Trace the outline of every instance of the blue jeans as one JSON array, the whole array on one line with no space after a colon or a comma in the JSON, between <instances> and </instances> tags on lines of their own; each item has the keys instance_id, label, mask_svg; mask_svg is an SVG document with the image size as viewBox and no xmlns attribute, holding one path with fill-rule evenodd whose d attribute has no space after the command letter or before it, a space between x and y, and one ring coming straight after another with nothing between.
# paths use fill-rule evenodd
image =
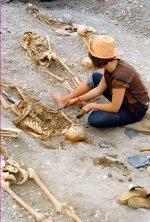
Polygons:
<instances>
[{"instance_id":1,"label":"blue jeans","mask_svg":"<svg viewBox=\"0 0 150 222\"><path fill-rule=\"evenodd\" d=\"M146 110L139 108L132 112L130 110L127 105L122 105L119 111L115 113L114 112L110 112L99 110L93 110L89 112L86 118L85 122L91 125L92 126L97 128L112 127L120 126L136 122L140 121L145 114ZM95 87L97 87L101 80L103 75L100 73L95 72L87 78L87 80L88 84L91 89ZM112 96L110 94L109 90L106 90L103 94L103 96L107 98L110 102L112 100Z\"/></svg>"}]
</instances>

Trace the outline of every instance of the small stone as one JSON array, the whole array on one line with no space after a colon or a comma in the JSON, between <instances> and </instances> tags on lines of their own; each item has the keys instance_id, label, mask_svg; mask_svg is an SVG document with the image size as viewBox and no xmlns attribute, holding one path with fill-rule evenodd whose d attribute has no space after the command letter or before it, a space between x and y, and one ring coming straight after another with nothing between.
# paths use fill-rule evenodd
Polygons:
<instances>
[{"instance_id":1,"label":"small stone","mask_svg":"<svg viewBox=\"0 0 150 222\"><path fill-rule=\"evenodd\" d=\"M23 218L23 215L21 214L20 213L19 218Z\"/></svg>"},{"instance_id":2,"label":"small stone","mask_svg":"<svg viewBox=\"0 0 150 222\"><path fill-rule=\"evenodd\" d=\"M111 179L112 175L111 173L110 173L108 173L108 177L110 177Z\"/></svg>"},{"instance_id":3,"label":"small stone","mask_svg":"<svg viewBox=\"0 0 150 222\"><path fill-rule=\"evenodd\" d=\"M127 176L127 173L125 172L124 171L123 176Z\"/></svg>"},{"instance_id":4,"label":"small stone","mask_svg":"<svg viewBox=\"0 0 150 222\"><path fill-rule=\"evenodd\" d=\"M147 168L147 172L150 176L150 166L148 166Z\"/></svg>"},{"instance_id":5,"label":"small stone","mask_svg":"<svg viewBox=\"0 0 150 222\"><path fill-rule=\"evenodd\" d=\"M117 180L120 182L124 182L124 179L120 178Z\"/></svg>"},{"instance_id":6,"label":"small stone","mask_svg":"<svg viewBox=\"0 0 150 222\"><path fill-rule=\"evenodd\" d=\"M132 181L132 177L129 177L128 180L129 181L131 182Z\"/></svg>"}]
</instances>

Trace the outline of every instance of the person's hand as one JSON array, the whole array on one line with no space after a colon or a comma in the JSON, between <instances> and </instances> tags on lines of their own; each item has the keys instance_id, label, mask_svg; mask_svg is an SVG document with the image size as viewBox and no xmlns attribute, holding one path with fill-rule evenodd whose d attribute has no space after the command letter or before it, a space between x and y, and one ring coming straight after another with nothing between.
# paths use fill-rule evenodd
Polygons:
<instances>
[{"instance_id":1,"label":"person's hand","mask_svg":"<svg viewBox=\"0 0 150 222\"><path fill-rule=\"evenodd\" d=\"M78 98L76 98L68 100L67 105L67 106L76 105L76 104L82 107L86 105L88 103L84 102L81 102L83 101L79 102Z\"/></svg>"},{"instance_id":2,"label":"person's hand","mask_svg":"<svg viewBox=\"0 0 150 222\"><path fill-rule=\"evenodd\" d=\"M67 105L68 106L74 105L78 103L78 99L76 98L68 100Z\"/></svg>"},{"instance_id":3,"label":"person's hand","mask_svg":"<svg viewBox=\"0 0 150 222\"><path fill-rule=\"evenodd\" d=\"M88 103L90 104L86 104L86 105L82 107L82 111L84 115L85 114L92 110L93 108L93 103Z\"/></svg>"}]
</instances>

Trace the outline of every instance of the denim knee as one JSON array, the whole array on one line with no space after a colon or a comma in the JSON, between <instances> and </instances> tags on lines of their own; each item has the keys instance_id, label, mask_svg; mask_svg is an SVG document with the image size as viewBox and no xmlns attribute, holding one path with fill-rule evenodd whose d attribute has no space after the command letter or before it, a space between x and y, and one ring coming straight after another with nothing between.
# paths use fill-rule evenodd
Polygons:
<instances>
[{"instance_id":1,"label":"denim knee","mask_svg":"<svg viewBox=\"0 0 150 222\"><path fill-rule=\"evenodd\" d=\"M120 117L117 113L113 113L100 110L93 110L89 112L85 120L86 124L88 124L96 128L100 128L111 127L118 126L120 121Z\"/></svg>"},{"instance_id":2,"label":"denim knee","mask_svg":"<svg viewBox=\"0 0 150 222\"><path fill-rule=\"evenodd\" d=\"M92 89L96 87L97 87L101 80L103 76L101 73L95 72L93 73L87 77L87 82L90 89Z\"/></svg>"}]
</instances>

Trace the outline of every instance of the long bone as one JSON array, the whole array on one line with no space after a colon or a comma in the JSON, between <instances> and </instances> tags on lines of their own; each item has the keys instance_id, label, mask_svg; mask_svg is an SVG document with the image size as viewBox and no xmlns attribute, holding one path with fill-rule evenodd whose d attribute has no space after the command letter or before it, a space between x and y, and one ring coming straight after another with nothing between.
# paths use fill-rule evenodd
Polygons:
<instances>
[{"instance_id":1,"label":"long bone","mask_svg":"<svg viewBox=\"0 0 150 222\"><path fill-rule=\"evenodd\" d=\"M6 137L11 137L16 138L21 134L21 130L17 129L10 128L6 128L2 127L0 133L1 136Z\"/></svg>"},{"instance_id":2,"label":"long bone","mask_svg":"<svg viewBox=\"0 0 150 222\"><path fill-rule=\"evenodd\" d=\"M49 39L48 35L47 34L47 39L49 47L49 49L51 52L53 56L53 60L54 59L62 65L72 76L71 80L72 80L76 87L80 84L80 82L76 74L69 68L57 54L56 52L52 50Z\"/></svg>"},{"instance_id":3,"label":"long bone","mask_svg":"<svg viewBox=\"0 0 150 222\"><path fill-rule=\"evenodd\" d=\"M62 111L60 111L61 115L71 124L76 124Z\"/></svg>"},{"instance_id":4,"label":"long bone","mask_svg":"<svg viewBox=\"0 0 150 222\"><path fill-rule=\"evenodd\" d=\"M51 218L47 218L50 216L46 213L44 213L44 214L36 212L36 211L27 204L17 195L16 194L15 192L11 190L9 186L9 182L6 182L2 180L1 183L2 188L12 196L18 203L32 215L36 222L53 222L49 219Z\"/></svg>"},{"instance_id":5,"label":"long bone","mask_svg":"<svg viewBox=\"0 0 150 222\"><path fill-rule=\"evenodd\" d=\"M60 81L65 87L67 90L71 92L73 89L72 87L71 89L71 85L70 87L68 80L66 78L62 78L53 73L46 69L44 69L45 72L49 74L53 77Z\"/></svg>"},{"instance_id":6,"label":"long bone","mask_svg":"<svg viewBox=\"0 0 150 222\"><path fill-rule=\"evenodd\" d=\"M76 87L80 84L80 80L78 78L76 74L74 74L74 73L63 61L56 53L56 58L55 56L56 61L58 61L71 75L72 73L72 78L71 79L75 85Z\"/></svg>"},{"instance_id":7,"label":"long bone","mask_svg":"<svg viewBox=\"0 0 150 222\"><path fill-rule=\"evenodd\" d=\"M76 215L71 206L68 206L64 203L59 202L48 190L36 174L34 170L32 168L28 168L29 176L29 178L33 179L43 192L48 198L50 202L54 205L57 211L57 212L65 214L63 213L65 213L76 222L82 222L82 220Z\"/></svg>"}]
</instances>

